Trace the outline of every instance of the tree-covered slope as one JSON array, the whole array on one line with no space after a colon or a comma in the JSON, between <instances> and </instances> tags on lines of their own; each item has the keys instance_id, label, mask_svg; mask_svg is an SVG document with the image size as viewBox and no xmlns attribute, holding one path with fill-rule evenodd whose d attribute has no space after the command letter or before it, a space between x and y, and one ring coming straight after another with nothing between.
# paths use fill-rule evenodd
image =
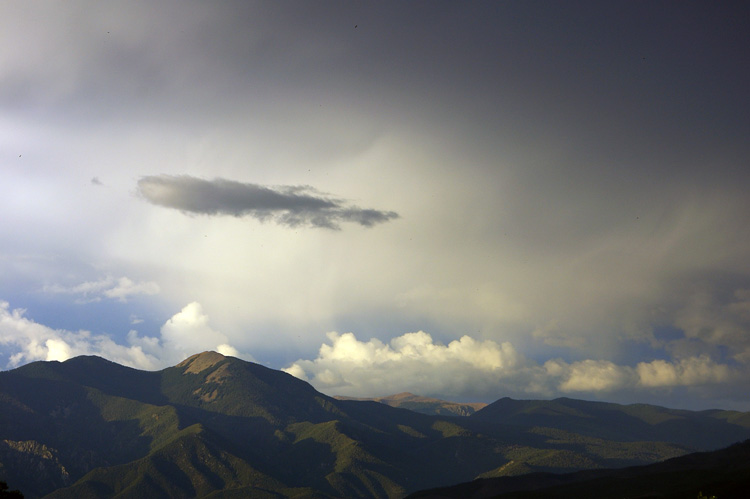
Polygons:
<instances>
[{"instance_id":1,"label":"tree-covered slope","mask_svg":"<svg viewBox=\"0 0 750 499\"><path fill-rule=\"evenodd\" d=\"M252 497L279 497L272 491L295 492L286 489L283 483L255 469L246 462L222 448L221 441L197 424L181 431L160 448L133 462L105 468L96 468L71 487L58 490L47 496L51 498L120 497L200 497L226 490L243 490L248 493L252 491Z\"/></svg>"}]
</instances>

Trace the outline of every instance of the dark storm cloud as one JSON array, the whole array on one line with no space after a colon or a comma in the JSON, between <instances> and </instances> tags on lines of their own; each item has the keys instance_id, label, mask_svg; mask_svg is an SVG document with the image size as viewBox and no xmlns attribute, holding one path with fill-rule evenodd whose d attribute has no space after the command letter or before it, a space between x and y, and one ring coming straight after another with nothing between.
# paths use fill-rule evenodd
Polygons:
<instances>
[{"instance_id":1,"label":"dark storm cloud","mask_svg":"<svg viewBox=\"0 0 750 499\"><path fill-rule=\"evenodd\" d=\"M335 229L343 222L352 222L368 227L397 218L398 213L361 208L346 204L340 200L327 197L307 186L285 186L273 188L223 179L206 180L186 175L175 176L160 175L144 177L138 181L138 192L150 203L186 212L212 216L227 215L238 217L250 216L262 221L271 220L283 225L294 226L305 225Z\"/></svg>"}]
</instances>

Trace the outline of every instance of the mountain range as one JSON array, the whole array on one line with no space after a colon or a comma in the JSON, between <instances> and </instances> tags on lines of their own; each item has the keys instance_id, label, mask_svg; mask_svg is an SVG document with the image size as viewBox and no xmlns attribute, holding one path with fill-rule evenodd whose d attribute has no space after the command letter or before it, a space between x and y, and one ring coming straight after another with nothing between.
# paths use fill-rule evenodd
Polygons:
<instances>
[{"instance_id":1,"label":"mountain range","mask_svg":"<svg viewBox=\"0 0 750 499\"><path fill-rule=\"evenodd\" d=\"M150 372L128 368L97 357L77 357L64 362L35 362L0 374L0 480L29 497L73 498L122 497L400 497L423 490L482 479L644 465L698 451L714 450L750 438L750 414L734 411L683 411L648 405L623 405L567 399L547 401L521 401L503 398L468 415L429 415L371 400L341 400L321 394L309 384L283 372L212 352L203 352L165 370ZM429 399L433 409L453 404ZM405 400L417 396L401 395L390 398Z\"/></svg>"}]
</instances>

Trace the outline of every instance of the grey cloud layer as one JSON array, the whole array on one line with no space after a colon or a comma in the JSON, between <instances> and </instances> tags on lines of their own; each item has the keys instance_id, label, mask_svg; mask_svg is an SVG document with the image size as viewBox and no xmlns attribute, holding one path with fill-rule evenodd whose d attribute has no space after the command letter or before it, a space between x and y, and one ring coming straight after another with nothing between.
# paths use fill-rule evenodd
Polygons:
<instances>
[{"instance_id":1,"label":"grey cloud layer","mask_svg":"<svg viewBox=\"0 0 750 499\"><path fill-rule=\"evenodd\" d=\"M326 197L307 186L289 186L274 188L223 179L206 180L184 175L178 176L160 175L144 177L138 181L138 192L150 203L191 213L207 215L228 215L238 217L249 216L262 221L273 220L280 224L294 227L304 225L334 229L339 229L339 223L350 222L369 227L398 218L398 214L392 211L382 211L371 209L364 209L346 204L340 200Z\"/></svg>"}]
</instances>

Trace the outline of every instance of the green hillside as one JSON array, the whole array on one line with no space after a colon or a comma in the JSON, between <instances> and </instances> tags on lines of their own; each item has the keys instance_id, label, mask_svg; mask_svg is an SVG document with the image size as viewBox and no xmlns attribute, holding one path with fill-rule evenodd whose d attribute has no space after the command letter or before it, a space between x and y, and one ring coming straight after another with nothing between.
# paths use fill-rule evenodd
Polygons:
<instances>
[{"instance_id":1,"label":"green hillside","mask_svg":"<svg viewBox=\"0 0 750 499\"><path fill-rule=\"evenodd\" d=\"M470 417L432 416L371 401L338 400L319 393L308 384L285 373L207 351L159 372L136 371L96 357L80 357L64 362L38 362L0 374L0 479L30 497L277 497L400 497L418 490L470 481L479 477L515 476L535 472L567 472L590 468L609 468L650 463L687 453L691 448L712 449L716 441L692 435L692 428L709 428L721 439L741 440L748 433L746 415L719 411L704 413L614 405L604 408L579 401L534 402L526 410L521 402L500 401L506 409L500 413L491 405ZM642 422L630 424L638 438L633 438L626 428L606 429L614 414ZM642 428L666 428L664 438L655 431L642 438ZM662 426L675 418L683 426ZM509 405L523 410L507 411Z\"/></svg>"}]
</instances>

